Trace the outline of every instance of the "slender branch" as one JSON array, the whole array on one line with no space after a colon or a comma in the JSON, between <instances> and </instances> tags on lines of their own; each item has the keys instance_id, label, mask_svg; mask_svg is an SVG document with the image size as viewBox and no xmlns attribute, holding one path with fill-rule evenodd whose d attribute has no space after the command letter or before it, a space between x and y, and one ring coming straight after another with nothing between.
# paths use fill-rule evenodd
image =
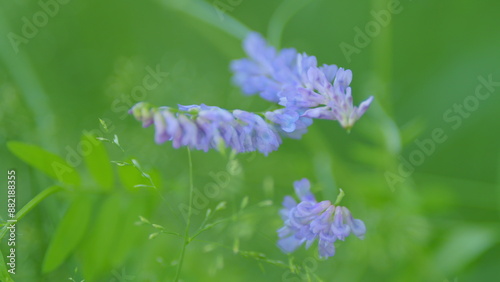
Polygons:
<instances>
[{"instance_id":1,"label":"slender branch","mask_svg":"<svg viewBox=\"0 0 500 282\"><path fill-rule=\"evenodd\" d=\"M336 200L334 204L335 206L339 205L345 195L344 191L343 190L339 188L339 195L338 195Z\"/></svg>"},{"instance_id":2,"label":"slender branch","mask_svg":"<svg viewBox=\"0 0 500 282\"><path fill-rule=\"evenodd\" d=\"M63 190L63 188L59 186L53 186L51 187L46 189L41 192L37 195L24 206L16 214L16 222L20 220L30 211L46 198L51 195L62 190ZM0 240L4 237L7 231L8 224L5 224L0 231Z\"/></svg>"},{"instance_id":3,"label":"slender branch","mask_svg":"<svg viewBox=\"0 0 500 282\"><path fill-rule=\"evenodd\" d=\"M271 18L269 22L268 31L268 38L271 44L277 48L279 48L281 41L281 37L284 30L285 26L295 14L308 4L312 2L312 0L287 0L282 2L280 6L276 9Z\"/></svg>"},{"instance_id":4,"label":"slender branch","mask_svg":"<svg viewBox=\"0 0 500 282\"><path fill-rule=\"evenodd\" d=\"M222 12L218 8L204 1L196 0L186 0L178 1L162 0L161 3L166 7L183 13L195 18L208 24L238 39L243 39L250 30L250 29L240 22L226 13L225 13L221 19L218 14Z\"/></svg>"},{"instance_id":5,"label":"slender branch","mask_svg":"<svg viewBox=\"0 0 500 282\"><path fill-rule=\"evenodd\" d=\"M241 250L236 253L237 254L243 257L255 259L255 260L268 263L277 266L290 269L290 265L278 260L269 259L262 254L257 252L249 251L243 251ZM212 244L217 246L228 250L232 252L233 250L232 248L225 245L219 242L210 241L206 240L196 239L192 241L202 242L208 244Z\"/></svg>"},{"instance_id":6,"label":"slender branch","mask_svg":"<svg viewBox=\"0 0 500 282\"><path fill-rule=\"evenodd\" d=\"M34 122L38 125L34 128L38 131L37 135L45 148L57 149L57 138L51 138L55 130L55 122L56 118L53 109L49 103L48 94L43 88L37 73L25 52L20 48L24 46L15 47L10 45L8 40L4 38L0 42L0 61L2 61L8 72L12 75L12 79L20 89L26 103L34 116ZM0 33L4 35L9 33L11 29L4 14L0 11Z\"/></svg>"},{"instance_id":7,"label":"slender branch","mask_svg":"<svg viewBox=\"0 0 500 282\"><path fill-rule=\"evenodd\" d=\"M377 98L384 112L391 116L393 115L393 109L391 101L392 90L391 87L393 71L393 24L391 23L386 27L382 28L380 34L373 40L372 57L373 69L375 70L376 80ZM386 7L387 7L388 0L372 0L372 8L377 11Z\"/></svg>"},{"instance_id":8,"label":"slender branch","mask_svg":"<svg viewBox=\"0 0 500 282\"><path fill-rule=\"evenodd\" d=\"M193 169L191 153L191 152L188 146L187 150L188 154L189 168L189 184L190 188L189 195L189 206L188 211L187 222L185 231L184 236L184 241L179 259L179 264L174 281L178 281L182 267L186 248L190 241L189 232L190 225L191 221L192 209L193 193L194 189L193 178Z\"/></svg>"}]
</instances>

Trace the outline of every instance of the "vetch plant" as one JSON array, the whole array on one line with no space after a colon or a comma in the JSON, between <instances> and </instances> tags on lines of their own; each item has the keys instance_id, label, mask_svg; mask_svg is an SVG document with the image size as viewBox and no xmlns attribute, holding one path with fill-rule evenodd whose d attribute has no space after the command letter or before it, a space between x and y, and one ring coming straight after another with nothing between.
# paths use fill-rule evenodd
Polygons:
<instances>
[{"instance_id":1,"label":"vetch plant","mask_svg":"<svg viewBox=\"0 0 500 282\"><path fill-rule=\"evenodd\" d=\"M200 150L218 149L224 144L238 152L258 151L266 155L270 152L276 150L281 143L281 139L274 127L257 114L239 110L235 110L231 112L218 107L203 105L195 105L185 106L179 105L178 109L166 107L154 108L142 102L133 107L131 111L137 119L142 121L144 127L155 124L155 141L159 144L171 140L174 148L186 146Z\"/></svg>"},{"instance_id":2,"label":"vetch plant","mask_svg":"<svg viewBox=\"0 0 500 282\"><path fill-rule=\"evenodd\" d=\"M244 49L250 58L232 61L231 68L234 73L233 81L242 88L243 92L250 95L259 93L261 97L272 102L278 103L284 108L265 114L270 120L280 125L282 130L288 133L299 131L312 123L310 119L317 118L323 119L336 120L345 128L349 130L368 108L373 98L369 98L358 107L353 106L350 84L352 80L352 71L347 69L339 68L335 65L325 65L318 67L316 57L298 53L295 49L291 48L278 51L273 47L267 45L266 41L257 33L250 33L244 43Z\"/></svg>"},{"instance_id":3,"label":"vetch plant","mask_svg":"<svg viewBox=\"0 0 500 282\"><path fill-rule=\"evenodd\" d=\"M6 37L0 48L0 138L6 146L1 153L5 180L15 170L17 191L8 184L9 203L0 206L9 219L0 216L0 248L0 281L293 281L454 281L457 275L481 281L498 275L493 266L498 253L497 202L492 196L500 181L495 112L500 90L500 75L495 72L494 36L495 32L494 7L490 0L473 6L442 6L436 14L434 5L412 0L374 0L364 5L333 1L293 0L275 2L234 0L165 0L139 3L83 2L71 8L68 0L38 0L30 5L29 1L4 1L0 6L0 29ZM356 68L351 64L362 52L364 62ZM468 44L453 44L464 37L474 39ZM11 259L15 253L18 264L14 272ZM321 24L335 14L338 21ZM262 34L249 30L257 25ZM445 23L434 29L436 21Z\"/></svg>"},{"instance_id":4,"label":"vetch plant","mask_svg":"<svg viewBox=\"0 0 500 282\"><path fill-rule=\"evenodd\" d=\"M267 101L274 103L274 110L255 113L237 109L231 111L215 106L201 105L179 105L175 107L155 107L143 101L135 105L129 111L145 128L154 125L156 143L160 144L171 140L173 148L188 147L189 169L189 202L186 219L186 226L183 237L184 241L179 257L175 280L179 280L187 245L201 232L193 235L189 232L193 210L193 196L195 191L193 181L193 169L190 149L206 151L213 149L221 151L228 147L235 153L252 152L257 151L265 155L278 149L282 142L282 137L300 138L315 119L337 120L341 126L349 131L357 120L364 114L371 104L373 97L367 99L358 106L354 106L351 87L352 71L332 65L318 66L316 57L301 53L292 48L280 50L268 45L260 34L251 31L244 41L243 46L249 57L233 61L230 66L233 73L233 82L240 87L245 94L250 95L258 94ZM305 242L307 248L316 240L318 240L320 258L332 257L336 251L333 244L336 240L344 240L351 232L362 239L366 229L362 220L353 219L348 209L338 205L343 196L343 191L333 206L329 201L317 202L309 190L311 186L306 178L295 183L296 192L302 202L297 204L291 197L286 197L281 215L286 225L278 231L279 238L278 245L284 252L291 252Z\"/></svg>"},{"instance_id":5,"label":"vetch plant","mask_svg":"<svg viewBox=\"0 0 500 282\"><path fill-rule=\"evenodd\" d=\"M248 95L259 94L263 98L274 103L278 109L261 113L253 113L241 110L229 111L215 106L195 105L172 107L155 107L143 102L136 104L129 112L146 127L155 124L155 142L160 144L171 140L174 148L184 146L205 151L227 147L231 148L237 152L246 152L257 151L267 155L278 148L282 142L281 137L301 138L314 119L323 119L336 120L349 131L358 119L364 114L374 98L370 97L357 107L353 105L352 91L349 86L352 80L352 71L340 68L335 65L325 65L318 67L316 57L304 54L300 54L294 49L285 49L278 51L272 47L257 33L250 33L245 40L243 46L249 57L233 61L231 67L234 74L233 82L242 88L243 92Z\"/></svg>"}]
</instances>

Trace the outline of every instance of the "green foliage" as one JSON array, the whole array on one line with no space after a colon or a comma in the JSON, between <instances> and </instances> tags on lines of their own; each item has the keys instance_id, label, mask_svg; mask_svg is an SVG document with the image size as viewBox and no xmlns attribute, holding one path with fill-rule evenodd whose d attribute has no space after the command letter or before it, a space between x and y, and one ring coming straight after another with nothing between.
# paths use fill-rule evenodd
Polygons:
<instances>
[{"instance_id":1,"label":"green foliage","mask_svg":"<svg viewBox=\"0 0 500 282\"><path fill-rule=\"evenodd\" d=\"M500 82L498 67L500 39L497 31L499 2L481 0L472 5L434 1L399 1L404 8L376 36L367 38L363 48L348 60L338 46L344 42L354 45L358 27L362 31L389 2L376 0L364 4L346 1L196 1L114 1L74 2L59 6L59 12L26 43L20 43L17 54L8 38L0 41L0 138L1 172L14 168L19 176L17 191L17 233L20 275L11 277L17 281L111 281L120 281L122 271L137 281L171 281L180 267L180 254L185 243L180 281L491 281L498 278L497 264L500 253L498 228L500 175L498 120L498 88L474 110L459 114L453 109L459 104L470 108L481 75ZM193 152L193 208L189 229L183 215L189 199L189 167L185 151L154 145L152 128L143 128L126 115L130 106L141 99L159 105L206 103L226 108L262 111L271 105L256 96L245 96L230 83L229 60L242 57L241 40L249 29L258 31L277 45L316 55L320 63L333 63L353 70L352 90L355 103L370 95L376 96L374 104L348 135L330 121L316 121L301 140L285 139L279 151L266 156L237 155L238 174L224 152ZM318 260L316 244L307 251L303 248L287 256L276 247L276 231L282 224L279 213L283 196L293 194L292 181L310 177L317 199L335 201L341 187L345 194L342 203L367 224L368 232L364 241L351 238L338 243L335 257L326 261ZM5 1L0 3L0 32L22 35L25 21L43 9L35 2L17 3ZM409 156L420 148L415 140L427 140L435 128L442 128L448 138L418 166L408 167ZM65 157L68 147L77 149L80 141L94 144L89 154L80 154L86 165L72 164ZM169 73L168 79L142 92L147 67L156 68ZM0 281L9 281L5 266L5 208L1 203ZM409 175L392 188L384 174L389 171L397 174L403 163ZM221 193L207 196L206 190L217 184ZM81 134L98 130L102 136L97 143L94 136ZM18 158L37 170L24 169ZM444 120L449 110L456 121Z\"/></svg>"},{"instance_id":2,"label":"green foliage","mask_svg":"<svg viewBox=\"0 0 500 282\"><path fill-rule=\"evenodd\" d=\"M499 234L495 227L475 226L465 226L450 230L446 239L437 249L437 253L435 259L435 263L437 267L447 273L455 273L475 260L487 250L493 247L498 242Z\"/></svg>"},{"instance_id":3,"label":"green foliage","mask_svg":"<svg viewBox=\"0 0 500 282\"><path fill-rule=\"evenodd\" d=\"M80 183L80 177L76 170L60 157L38 146L16 141L10 141L7 145L11 152L26 163L43 172L48 176L63 183L71 185L75 185Z\"/></svg>"},{"instance_id":4,"label":"green foliage","mask_svg":"<svg viewBox=\"0 0 500 282\"><path fill-rule=\"evenodd\" d=\"M0 275L1 281L10 282L14 281L11 277L9 273L8 274L7 266L6 262L4 260L4 256L0 249Z\"/></svg>"},{"instance_id":5,"label":"green foliage","mask_svg":"<svg viewBox=\"0 0 500 282\"><path fill-rule=\"evenodd\" d=\"M120 162L113 161L118 167L118 174L122 184L126 188L130 191L136 191L140 188L151 188L156 189L160 182L160 178L157 171L146 172L142 169L137 160L133 159L129 159L125 162L119 161Z\"/></svg>"},{"instance_id":6,"label":"green foliage","mask_svg":"<svg viewBox=\"0 0 500 282\"><path fill-rule=\"evenodd\" d=\"M133 195L124 199L123 199L120 207L122 216L119 221L120 232L116 236L113 241L114 246L112 251L109 256L109 261L111 266L116 267L121 266L132 254L131 250L135 247L138 241L144 233L144 230L136 224L138 215L148 213L145 207L148 203L148 199L139 195Z\"/></svg>"},{"instance_id":7,"label":"green foliage","mask_svg":"<svg viewBox=\"0 0 500 282\"><path fill-rule=\"evenodd\" d=\"M64 216L59 223L45 255L42 268L44 272L49 272L54 270L62 264L75 249L84 237L87 230L87 227L90 221L93 208L93 200L88 196L80 193L73 201Z\"/></svg>"},{"instance_id":8,"label":"green foliage","mask_svg":"<svg viewBox=\"0 0 500 282\"><path fill-rule=\"evenodd\" d=\"M88 144L93 144L92 150L89 154L85 156L85 162L88 169L94 179L104 191L108 191L112 189L114 184L114 177L112 167L106 150L102 142L96 140L95 136L89 135L83 135L81 140L90 143Z\"/></svg>"},{"instance_id":9,"label":"green foliage","mask_svg":"<svg viewBox=\"0 0 500 282\"><path fill-rule=\"evenodd\" d=\"M98 209L97 215L84 243L81 250L82 254L85 275L88 279L93 280L102 273L111 269L110 260L112 255L115 250L114 247L120 235L124 235L120 227L122 223L120 220L123 210L120 195L115 194L107 197Z\"/></svg>"},{"instance_id":10,"label":"green foliage","mask_svg":"<svg viewBox=\"0 0 500 282\"><path fill-rule=\"evenodd\" d=\"M63 188L59 186L53 186L44 190L37 195L32 199L20 210L16 213L16 220L20 220L28 213L39 204L49 196L62 190L63 190Z\"/></svg>"}]
</instances>

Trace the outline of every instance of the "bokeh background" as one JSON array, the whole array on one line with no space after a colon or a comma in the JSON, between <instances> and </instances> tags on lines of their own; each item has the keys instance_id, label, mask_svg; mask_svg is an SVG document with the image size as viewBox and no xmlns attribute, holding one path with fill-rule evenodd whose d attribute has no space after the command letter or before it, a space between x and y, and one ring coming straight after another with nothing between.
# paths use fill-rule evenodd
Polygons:
<instances>
[{"instance_id":1,"label":"bokeh background","mask_svg":"<svg viewBox=\"0 0 500 282\"><path fill-rule=\"evenodd\" d=\"M9 168L17 171L17 209L54 184L63 188L39 202L17 224L17 273L10 277L16 281L174 281L184 238L166 233L151 235L161 230L139 220L139 215L171 232L183 235L186 225L184 216L190 188L187 149L174 150L170 145L155 146L152 128L144 129L125 111L141 99L159 105L194 104L204 103L230 109L265 110L270 104L256 96L243 96L238 88L231 84L230 61L244 56L240 42L248 28L264 34L273 44L316 55L320 63L334 64L354 70L353 93L356 104L373 94L376 102L348 134L334 121L316 121L302 140L286 140L279 150L267 156L192 152L195 198L190 234L196 234L210 208L209 227L187 245L180 276L181 281L492 281L498 278L499 245L500 163L499 146L500 68L499 1L480 1L386 1L266 0L170 1L1 1L0 5L0 170L5 180ZM317 198L334 200L340 186L347 193L342 203L367 224L368 231L364 241L352 238L336 243L337 255L325 261L318 259L316 246L286 256L276 246L276 231L282 224L278 214L283 196L293 194L292 182L308 176ZM56 157L42 152L41 147L75 166L61 183L47 167ZM152 69L166 73L151 90L137 91ZM108 141L86 148L92 139L81 139L85 131L111 140L116 135L123 150ZM384 22L376 22L373 12L388 11L388 5L396 5L399 10ZM7 219L6 181L2 179L0 203L2 222ZM446 141L427 145L427 153L417 144L430 140L437 129ZM143 170L156 187L133 166L120 166L109 161L132 163L133 157ZM362 41L357 33L375 22L378 26ZM479 89L486 99L475 97L481 78L494 82ZM342 50L343 43L358 48L348 57ZM5 237L1 244L2 255L8 255ZM107 133L98 119L109 125Z\"/></svg>"}]
</instances>

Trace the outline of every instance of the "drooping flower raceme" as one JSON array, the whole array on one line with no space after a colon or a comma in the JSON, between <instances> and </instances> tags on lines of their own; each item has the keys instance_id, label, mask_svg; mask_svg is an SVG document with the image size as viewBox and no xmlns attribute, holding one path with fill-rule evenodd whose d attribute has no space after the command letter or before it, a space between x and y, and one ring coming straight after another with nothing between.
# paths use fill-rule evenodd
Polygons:
<instances>
[{"instance_id":1,"label":"drooping flower raceme","mask_svg":"<svg viewBox=\"0 0 500 282\"><path fill-rule=\"evenodd\" d=\"M308 249L316 239L318 243L319 256L323 258L334 256L335 252L334 242L337 240L343 240L352 233L359 238L363 239L366 229L365 224L361 220L353 218L349 210L345 207L332 205L330 201L325 201L317 202L314 196L310 191L310 182L305 178L294 183L295 192L300 200L299 204L290 196L285 197L283 203L284 208L280 212L282 218L284 222L284 226L277 231L279 238L278 245L285 253L291 253L304 243Z\"/></svg>"},{"instance_id":2,"label":"drooping flower raceme","mask_svg":"<svg viewBox=\"0 0 500 282\"><path fill-rule=\"evenodd\" d=\"M338 120L344 128L350 129L369 107L372 97L363 102L358 108L354 106L349 85L352 79L352 72L333 65L325 65L318 67L316 57L298 53L295 49L285 49L278 51L272 47L257 33L250 33L244 41L244 49L250 57L233 61L231 67L234 73L233 81L247 94L259 93L261 97L276 104L279 109L258 114L239 110L229 111L218 107L203 105L181 106L177 108L165 107L156 108L142 102L134 106L130 111L146 127L154 124L156 142L160 144L170 140L175 148L186 146L201 150L218 149L224 146L232 148L237 152L258 151L266 155L278 148L281 143L281 136L299 139L316 118Z\"/></svg>"},{"instance_id":3,"label":"drooping flower raceme","mask_svg":"<svg viewBox=\"0 0 500 282\"><path fill-rule=\"evenodd\" d=\"M222 146L227 146L238 152L258 151L266 155L278 148L281 143L281 138L273 125L266 122L263 118L256 114L240 110L229 111L215 106L199 105L193 105L187 106L179 105L177 109L166 107L155 108L148 104L142 102L135 105L130 111L138 121L142 121L144 128L154 124L155 128L155 142L161 144L167 141L171 141L174 148L185 146L196 149L206 151L210 149L218 149Z\"/></svg>"},{"instance_id":4,"label":"drooping flower raceme","mask_svg":"<svg viewBox=\"0 0 500 282\"><path fill-rule=\"evenodd\" d=\"M352 78L352 72L334 65L325 65L318 67L316 57L297 53L296 49L285 49L278 51L273 47L269 46L260 34L253 32L248 35L243 44L245 51L249 57L233 61L231 67L234 74L233 82L241 87L242 91L249 95L258 94L265 99L285 107L287 114L277 113L278 124L280 124L283 131L290 133L295 129L302 130L312 123L309 119L314 118L336 120L346 129L350 129L359 118L365 113L374 98L370 97L357 107L353 105L353 100L350 85ZM291 112L295 112L294 116Z\"/></svg>"}]
</instances>

